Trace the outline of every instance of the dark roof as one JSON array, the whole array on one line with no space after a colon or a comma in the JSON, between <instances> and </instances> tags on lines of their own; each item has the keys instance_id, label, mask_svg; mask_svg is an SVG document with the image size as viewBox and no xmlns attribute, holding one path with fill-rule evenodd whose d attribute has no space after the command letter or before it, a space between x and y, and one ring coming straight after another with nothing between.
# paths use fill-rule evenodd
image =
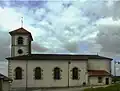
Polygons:
<instances>
[{"instance_id":1,"label":"dark roof","mask_svg":"<svg viewBox=\"0 0 120 91\"><path fill-rule=\"evenodd\" d=\"M104 70L88 70L89 77L90 76L111 76L111 74Z\"/></svg>"},{"instance_id":2,"label":"dark roof","mask_svg":"<svg viewBox=\"0 0 120 91\"><path fill-rule=\"evenodd\" d=\"M31 33L25 29L21 27L22 28L19 28L8 33L11 35L18 34L28 34L30 37L32 41L33 39Z\"/></svg>"},{"instance_id":3,"label":"dark roof","mask_svg":"<svg viewBox=\"0 0 120 91\"><path fill-rule=\"evenodd\" d=\"M8 77L3 75L3 74L0 73L0 79L3 79L5 81L12 81L12 79L8 78Z\"/></svg>"},{"instance_id":4,"label":"dark roof","mask_svg":"<svg viewBox=\"0 0 120 91\"><path fill-rule=\"evenodd\" d=\"M25 55L21 56L9 57L5 59L12 60L82 60L95 59L107 59L112 60L112 58L109 58L97 55L82 55L74 54L76 55L68 54L33 54L29 55Z\"/></svg>"}]
</instances>

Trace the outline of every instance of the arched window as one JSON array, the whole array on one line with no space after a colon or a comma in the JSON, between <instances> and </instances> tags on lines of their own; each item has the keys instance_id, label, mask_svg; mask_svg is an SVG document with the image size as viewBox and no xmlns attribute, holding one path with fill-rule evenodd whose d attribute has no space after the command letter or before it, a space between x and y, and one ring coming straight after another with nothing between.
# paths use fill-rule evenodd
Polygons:
<instances>
[{"instance_id":1,"label":"arched window","mask_svg":"<svg viewBox=\"0 0 120 91\"><path fill-rule=\"evenodd\" d=\"M56 80L60 80L60 72L61 72L60 68L56 67L54 69L54 79Z\"/></svg>"},{"instance_id":2,"label":"arched window","mask_svg":"<svg viewBox=\"0 0 120 91\"><path fill-rule=\"evenodd\" d=\"M79 78L79 71L77 67L74 67L72 70L72 79L74 80L78 80Z\"/></svg>"},{"instance_id":3,"label":"arched window","mask_svg":"<svg viewBox=\"0 0 120 91\"><path fill-rule=\"evenodd\" d=\"M18 67L15 69L15 79L18 80L22 79L22 68Z\"/></svg>"},{"instance_id":4,"label":"arched window","mask_svg":"<svg viewBox=\"0 0 120 91\"><path fill-rule=\"evenodd\" d=\"M43 70L39 67L36 67L35 70L35 79L37 80L41 79L42 71Z\"/></svg>"},{"instance_id":5,"label":"arched window","mask_svg":"<svg viewBox=\"0 0 120 91\"><path fill-rule=\"evenodd\" d=\"M18 44L22 45L23 43L23 37L18 37L17 42L18 40Z\"/></svg>"}]
</instances>

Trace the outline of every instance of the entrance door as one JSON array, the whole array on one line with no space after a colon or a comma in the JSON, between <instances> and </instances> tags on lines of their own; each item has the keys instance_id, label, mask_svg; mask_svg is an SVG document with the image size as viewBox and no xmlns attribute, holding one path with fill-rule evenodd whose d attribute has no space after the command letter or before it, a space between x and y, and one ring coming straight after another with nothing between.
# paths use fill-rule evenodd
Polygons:
<instances>
[{"instance_id":1,"label":"entrance door","mask_svg":"<svg viewBox=\"0 0 120 91\"><path fill-rule=\"evenodd\" d=\"M109 83L109 78L106 78L106 85L110 84Z\"/></svg>"}]
</instances>

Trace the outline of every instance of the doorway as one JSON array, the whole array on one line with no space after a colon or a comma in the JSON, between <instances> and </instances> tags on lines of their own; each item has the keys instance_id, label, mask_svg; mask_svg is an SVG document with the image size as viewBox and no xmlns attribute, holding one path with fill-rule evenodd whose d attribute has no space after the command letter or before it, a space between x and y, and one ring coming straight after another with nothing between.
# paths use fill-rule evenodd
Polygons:
<instances>
[{"instance_id":1,"label":"doorway","mask_svg":"<svg viewBox=\"0 0 120 91\"><path fill-rule=\"evenodd\" d=\"M110 84L109 83L109 78L106 78L106 85Z\"/></svg>"}]
</instances>

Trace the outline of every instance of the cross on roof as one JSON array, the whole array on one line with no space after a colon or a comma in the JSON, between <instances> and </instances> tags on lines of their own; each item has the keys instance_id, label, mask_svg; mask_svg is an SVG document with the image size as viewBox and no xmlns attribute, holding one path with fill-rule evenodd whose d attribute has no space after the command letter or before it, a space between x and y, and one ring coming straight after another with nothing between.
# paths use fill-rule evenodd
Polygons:
<instances>
[{"instance_id":1,"label":"cross on roof","mask_svg":"<svg viewBox=\"0 0 120 91\"><path fill-rule=\"evenodd\" d=\"M23 27L23 17L21 17L21 27Z\"/></svg>"}]
</instances>

